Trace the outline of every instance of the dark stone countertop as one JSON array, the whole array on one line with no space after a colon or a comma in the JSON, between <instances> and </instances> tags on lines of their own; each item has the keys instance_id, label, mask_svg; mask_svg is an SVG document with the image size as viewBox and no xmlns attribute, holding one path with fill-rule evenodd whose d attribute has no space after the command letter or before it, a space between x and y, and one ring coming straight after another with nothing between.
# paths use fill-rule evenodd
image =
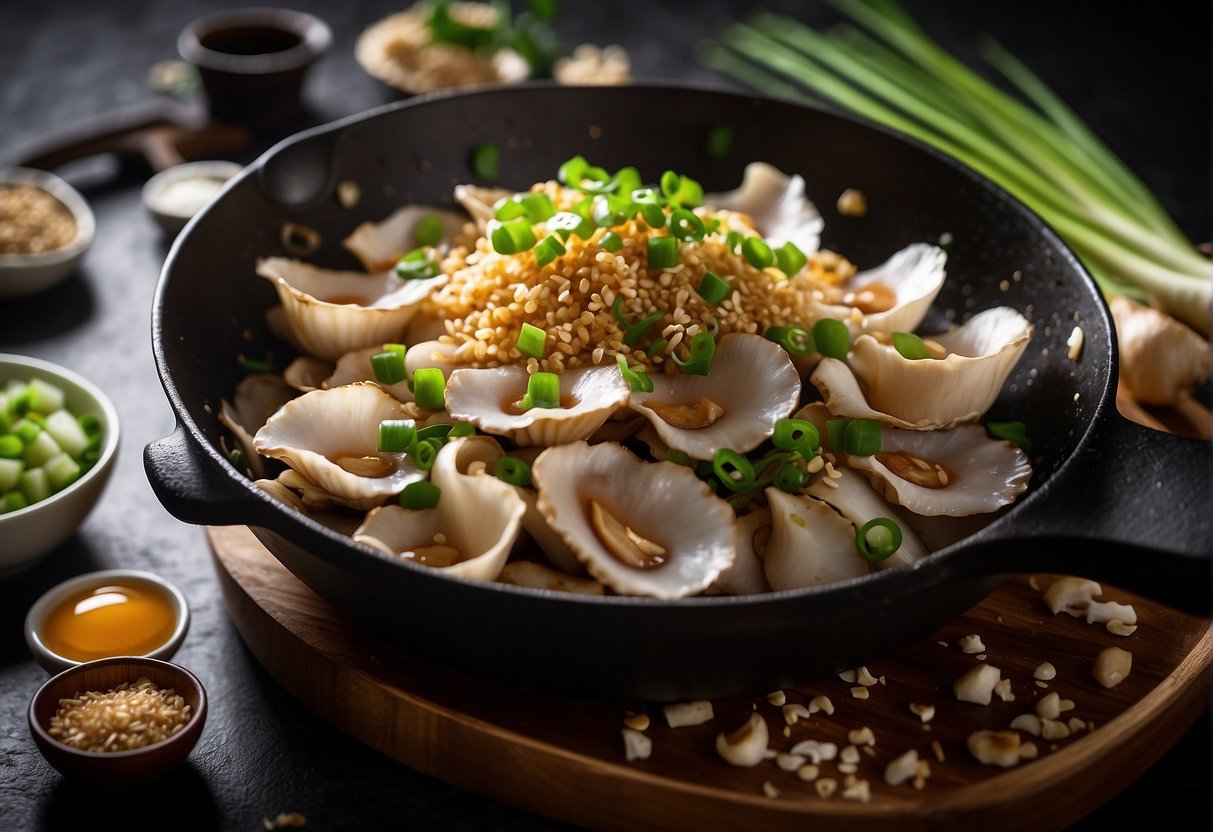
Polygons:
<instances>
[{"instance_id":1,"label":"dark stone countertop","mask_svg":"<svg viewBox=\"0 0 1213 832\"><path fill-rule=\"evenodd\" d=\"M142 446L171 432L172 416L158 384L149 346L151 297L168 244L141 208L138 188L147 171L118 169L103 162L75 167L70 178L80 184L98 216L97 241L78 274L48 295L0 304L0 349L68 364L106 389L118 408L125 437L110 489L76 536L32 570L0 581L0 831L98 826L98 798L57 775L37 753L24 720L28 700L47 675L28 657L19 628L28 606L44 589L73 574L117 565L149 569L173 581L188 595L194 613L193 628L175 660L199 674L212 699L208 726L189 763L152 792L138 794L139 817L160 817L169 828L259 829L262 817L293 810L308 816L308 828L556 829L561 824L477 797L407 769L349 739L296 703L256 664L227 619L202 533L171 518L154 498L141 467ZM1209 10L1197 2L1144 9L1136 3L1082 4L1031 2L984 4L922 1L909 6L946 45L973 60L973 33L988 31L1035 69L1138 171L1194 240L1209 238ZM219 5L203 0L91 3L78 0L36 3L0 4L0 161L48 132L90 116L150 99L146 71L155 62L175 57L175 37L185 22ZM567 42L622 43L629 49L636 77L722 81L696 64L692 47L749 6L717 0L688 4L629 1L615 4L569 4L558 28ZM1209 734L1207 715L1158 765L1079 828L1208 828ZM345 4L308 0L292 4L320 15L334 28L334 47L313 72L306 93L312 121L324 121L388 101L391 96L356 66L352 41L365 25L399 8L384 1ZM772 3L815 23L831 19L825 3Z\"/></svg>"}]
</instances>

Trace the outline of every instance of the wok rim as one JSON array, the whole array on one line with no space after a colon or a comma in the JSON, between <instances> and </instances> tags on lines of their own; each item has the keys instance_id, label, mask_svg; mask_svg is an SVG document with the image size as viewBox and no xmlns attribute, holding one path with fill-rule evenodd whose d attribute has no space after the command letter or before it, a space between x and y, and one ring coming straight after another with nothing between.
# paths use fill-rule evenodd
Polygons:
<instances>
[{"instance_id":1,"label":"wok rim","mask_svg":"<svg viewBox=\"0 0 1213 832\"><path fill-rule=\"evenodd\" d=\"M333 134L402 111L452 99L508 95L536 95L563 90L585 95L625 89L607 85L569 87L548 81L521 84L489 84L469 90L438 91L382 105L298 132L274 144L230 181L208 206L192 218L172 244L158 278L152 306L153 353L161 383L185 438L250 499L276 512L279 523L265 528L345 573L359 569L357 562L340 562L326 546L335 546L412 574L409 580L439 580L452 589L496 592L560 606L583 605L593 608L640 608L660 611L782 607L810 603L841 603L858 592L891 601L955 579L945 574L950 564L989 536L1017 537L1003 532L1031 513L1033 507L1050 498L1053 484L1070 472L1090 444L1100 425L1115 416L1113 405L1118 365L1117 343L1107 303L1081 261L1048 223L1012 194L962 162L921 141L864 118L812 102L746 92L716 84L692 82L636 82L625 88L639 95L655 93L713 95L737 99L768 102L813 112L815 116L840 120L906 144L944 164L974 186L992 194L1039 235L1059 261L1058 270L1077 275L1079 285L1093 298L1107 337L1097 344L1109 370L1099 399L1066 458L1053 468L1048 478L983 528L915 562L820 586L745 595L696 596L671 600L621 595L588 596L449 576L440 571L390 557L335 531L277 501L234 468L203 433L186 406L172 378L162 335L166 292L180 251L197 227L248 178L259 175L269 161L292 146L320 135ZM328 544L316 549L301 535L284 532L295 526ZM1088 341L1083 350L1088 353L1094 345Z\"/></svg>"}]
</instances>

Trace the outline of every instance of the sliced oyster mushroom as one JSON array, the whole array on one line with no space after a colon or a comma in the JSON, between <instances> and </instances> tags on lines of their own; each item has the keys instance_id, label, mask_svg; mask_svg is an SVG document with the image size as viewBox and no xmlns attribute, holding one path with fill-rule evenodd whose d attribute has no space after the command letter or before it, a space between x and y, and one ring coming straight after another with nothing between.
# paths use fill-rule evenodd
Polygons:
<instances>
[{"instance_id":1,"label":"sliced oyster mushroom","mask_svg":"<svg viewBox=\"0 0 1213 832\"><path fill-rule=\"evenodd\" d=\"M889 503L868 484L862 475L846 469L840 469L837 477L822 477L808 487L805 493L827 503L859 529L869 521L878 517L886 517L898 523L903 535L902 545L892 556L875 564L879 569L911 563L927 555L927 549L898 508ZM851 539L854 546L854 531Z\"/></svg>"},{"instance_id":2,"label":"sliced oyster mushroom","mask_svg":"<svg viewBox=\"0 0 1213 832\"><path fill-rule=\"evenodd\" d=\"M765 575L763 558L771 538L771 513L766 509L758 509L736 519L735 536L736 557L733 564L722 572L712 587L730 595L760 594L771 590Z\"/></svg>"},{"instance_id":3,"label":"sliced oyster mushroom","mask_svg":"<svg viewBox=\"0 0 1213 832\"><path fill-rule=\"evenodd\" d=\"M259 479L254 482L256 486L280 502L341 535L351 537L362 520L362 516L328 511L311 507L305 497L310 491L313 496L319 490L304 480L293 470L287 469L277 480Z\"/></svg>"},{"instance_id":4,"label":"sliced oyster mushroom","mask_svg":"<svg viewBox=\"0 0 1213 832\"><path fill-rule=\"evenodd\" d=\"M234 403L222 400L219 419L232 434L243 453L249 472L255 480L265 476L265 463L254 448L253 436L265 423L271 415L296 394L277 374L261 373L245 377L237 385L233 397Z\"/></svg>"},{"instance_id":5,"label":"sliced oyster mushroom","mask_svg":"<svg viewBox=\"0 0 1213 832\"><path fill-rule=\"evenodd\" d=\"M283 379L290 387L301 392L308 392L321 388L326 380L333 372L335 366L332 362L324 361L307 356L300 356L293 360L283 372Z\"/></svg>"},{"instance_id":6,"label":"sliced oyster mushroom","mask_svg":"<svg viewBox=\"0 0 1213 832\"><path fill-rule=\"evenodd\" d=\"M456 366L454 355L457 349L455 345L446 343L439 340L431 340L417 343L407 348L405 359L406 369L410 377L420 368L437 368L442 370L444 377L448 378Z\"/></svg>"},{"instance_id":7,"label":"sliced oyster mushroom","mask_svg":"<svg viewBox=\"0 0 1213 832\"><path fill-rule=\"evenodd\" d=\"M430 480L441 490L438 505L434 509L411 510L391 504L371 511L354 535L355 540L391 555L397 555L457 577L488 581L496 580L518 535L525 506L512 487L494 477L462 474L458 469L459 458L467 456L466 439L456 439L443 447L434 463ZM468 522L469 516L475 516L475 522Z\"/></svg>"},{"instance_id":8,"label":"sliced oyster mushroom","mask_svg":"<svg viewBox=\"0 0 1213 832\"><path fill-rule=\"evenodd\" d=\"M717 345L710 373L705 376L683 374L653 375L653 392L631 394L629 406L646 416L666 444L696 459L711 459L718 449L729 448L742 453L752 450L770 436L777 421L789 415L796 406L801 390L800 378L786 351L779 345L758 335L734 333L723 337Z\"/></svg>"},{"instance_id":9,"label":"sliced oyster mushroom","mask_svg":"<svg viewBox=\"0 0 1213 832\"><path fill-rule=\"evenodd\" d=\"M591 367L560 373L562 407L556 408L534 407L524 411L516 406L526 393L529 375L525 367L504 366L489 369L461 369L451 372L446 390L447 409L452 417L472 423L485 432L505 436L520 445L557 445L589 438L628 398L628 388L616 367Z\"/></svg>"},{"instance_id":10,"label":"sliced oyster mushroom","mask_svg":"<svg viewBox=\"0 0 1213 832\"><path fill-rule=\"evenodd\" d=\"M436 214L443 222L443 239L448 241L462 230L467 217L441 208L422 206L404 206L380 222L363 222L343 242L343 246L357 257L368 272L379 272L389 269L404 255L419 247L414 238L417 223L430 214Z\"/></svg>"},{"instance_id":11,"label":"sliced oyster mushroom","mask_svg":"<svg viewBox=\"0 0 1213 832\"><path fill-rule=\"evenodd\" d=\"M1025 453L1010 442L989 438L981 426L963 425L949 430L937 431L908 431L888 428L882 431L882 452L872 456L847 456L848 466L867 473L872 486L890 501L920 515L946 515L955 517L992 512L1015 501L1027 488L1033 470Z\"/></svg>"},{"instance_id":12,"label":"sliced oyster mushroom","mask_svg":"<svg viewBox=\"0 0 1213 832\"><path fill-rule=\"evenodd\" d=\"M498 582L524 587L576 594L589 595L605 595L605 587L601 582L587 578L578 578L532 561L515 561L505 565L498 577Z\"/></svg>"},{"instance_id":13,"label":"sliced oyster mushroom","mask_svg":"<svg viewBox=\"0 0 1213 832\"><path fill-rule=\"evenodd\" d=\"M830 288L821 300L809 303L817 318L835 318L851 324L854 309L861 314L859 329L865 331L898 332L912 332L920 325L945 280L946 253L938 247L916 242L896 253L880 266L857 273L839 285Z\"/></svg>"},{"instance_id":14,"label":"sliced oyster mushroom","mask_svg":"<svg viewBox=\"0 0 1213 832\"><path fill-rule=\"evenodd\" d=\"M805 182L800 175L788 176L769 164L761 162L747 164L740 188L729 192L704 195L704 203L710 207L747 214L752 220L755 227L772 247L791 241L807 256L818 250L824 222L816 208L805 196Z\"/></svg>"},{"instance_id":15,"label":"sliced oyster mushroom","mask_svg":"<svg viewBox=\"0 0 1213 832\"><path fill-rule=\"evenodd\" d=\"M312 356L331 361L350 351L378 344L399 341L405 328L424 300L448 279L445 275L423 280L402 280L390 272L371 274L323 269L290 259L274 257L259 260L256 273L273 283L277 291L293 343Z\"/></svg>"},{"instance_id":16,"label":"sliced oyster mushroom","mask_svg":"<svg viewBox=\"0 0 1213 832\"><path fill-rule=\"evenodd\" d=\"M764 560L765 575L773 590L795 589L822 585L865 575L871 571L871 564L856 549L854 524L822 500L769 488L765 490L771 514L771 534Z\"/></svg>"},{"instance_id":17,"label":"sliced oyster mushroom","mask_svg":"<svg viewBox=\"0 0 1213 832\"><path fill-rule=\"evenodd\" d=\"M401 404L375 384L360 383L326 390L315 390L287 403L257 432L253 443L259 453L282 460L319 488L353 508L364 508L368 501L375 505L401 492L406 485L426 477L404 453L377 453L379 425L381 421L401 418Z\"/></svg>"},{"instance_id":18,"label":"sliced oyster mushroom","mask_svg":"<svg viewBox=\"0 0 1213 832\"><path fill-rule=\"evenodd\" d=\"M617 444L607 443L592 446L580 442L549 448L536 461L532 472L539 491L538 508L592 575L619 593L672 599L702 592L734 561L734 515L729 505L711 494L706 485L687 468L671 463L644 463Z\"/></svg>"}]
</instances>

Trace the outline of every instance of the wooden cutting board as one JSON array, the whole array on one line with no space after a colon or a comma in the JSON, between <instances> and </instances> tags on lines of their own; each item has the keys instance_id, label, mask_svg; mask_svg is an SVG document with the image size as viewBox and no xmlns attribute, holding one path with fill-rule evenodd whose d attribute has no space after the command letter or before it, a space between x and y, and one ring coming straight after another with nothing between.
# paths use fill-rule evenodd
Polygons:
<instances>
[{"instance_id":1,"label":"wooden cutting board","mask_svg":"<svg viewBox=\"0 0 1213 832\"><path fill-rule=\"evenodd\" d=\"M352 625L296 579L243 527L207 529L229 613L247 644L267 670L296 698L342 730L410 767L479 794L538 813L599 829L813 829L880 830L1064 828L1131 782L1179 738L1206 706L1213 639L1209 622L1106 585L1104 598L1134 604L1141 626L1127 638L1065 615L1051 616L1027 575L1017 577L956 621L895 654L867 665L879 682L867 688L867 700L852 697L853 684L829 677L783 693L788 704L805 703L820 693L831 699L834 714L817 713L790 726L767 693L713 702L715 718L703 725L671 729L657 703L570 699L475 678L418 657ZM828 799L772 759L752 768L730 767L714 750L715 736L741 726L756 708L770 728L770 748L782 751L807 738L848 746L848 733L868 726L876 744L860 755L855 777L868 781L871 801L844 800L839 760L821 764L819 778L835 779L839 790ZM968 734L983 728L1001 730L1052 691L1076 704L1062 719L1076 718L1095 727L1052 742L1023 735L1037 746L1039 757L1008 770L980 765L965 748ZM961 652L956 641L973 632L986 644L985 661L1011 680L1015 701L982 706L956 701L951 684L981 659ZM1133 652L1133 673L1113 690L1104 690L1089 675L1094 657L1109 645ZM883 774L889 761L911 748L931 764L924 787L886 785ZM626 763L621 730L627 714L648 714L651 758ZM1056 679L1039 688L1032 672L1044 660L1056 666ZM911 703L936 706L936 716L926 725L908 709Z\"/></svg>"}]
</instances>

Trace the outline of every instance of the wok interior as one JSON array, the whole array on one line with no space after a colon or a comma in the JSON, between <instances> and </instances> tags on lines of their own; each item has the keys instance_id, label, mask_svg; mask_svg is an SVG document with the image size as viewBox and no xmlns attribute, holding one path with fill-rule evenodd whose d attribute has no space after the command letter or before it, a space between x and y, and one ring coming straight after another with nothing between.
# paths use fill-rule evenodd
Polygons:
<instances>
[{"instance_id":1,"label":"wok interior","mask_svg":"<svg viewBox=\"0 0 1213 832\"><path fill-rule=\"evenodd\" d=\"M219 451L219 402L231 395L241 375L236 358L273 352L279 368L293 356L267 334L263 313L277 301L272 287L253 273L256 258L284 253L279 234L285 222L301 223L321 233L322 245L305 260L332 268L357 267L340 243L361 221L381 219L403 204L450 204L454 185L475 180L468 164L473 148L490 140L501 147L501 180L495 184L521 189L553 176L560 162L578 153L609 169L633 164L651 181L669 168L698 178L708 191L734 188L747 162L764 161L806 178L808 194L826 219L822 245L868 268L909 243L950 236L947 282L927 322L927 330L995 305L1013 305L1035 322L1036 334L988 417L1027 423L1038 487L1070 456L1108 394L1113 352L1106 309L1071 257L1031 214L992 187L932 153L869 127L824 112L727 93L656 87L586 89L536 87L493 90L405 104L305 138L269 153L267 182L299 184L298 194L323 184L319 198L297 209L274 203L263 192L256 169L247 174L188 228L170 256L161 283L155 344L166 387L183 424L198 427L214 470L238 478ZM965 542L908 570L887 570L844 585L761 595L663 602L619 597L592 599L456 580L375 554L276 507L289 520L256 532L269 549L310 587L346 613L397 641L415 643L418 626L431 634L417 647L480 674L583 693L654 699L723 695L777 687L850 666L925 634L981 599L999 583L998 577L958 581L949 573ZM864 218L842 217L833 204L846 187L863 189L870 209ZM721 125L732 130L732 146L723 160L708 157L706 136ZM507 622L520 650L482 635L479 622ZM331 189L345 179L358 183L362 197L353 209L342 208ZM1082 364L1067 359L1066 341L1077 322L1086 333ZM801 633L833 632L830 638L801 640ZM430 627L436 620L452 621L438 632ZM253 488L249 500L271 500Z\"/></svg>"}]
</instances>

